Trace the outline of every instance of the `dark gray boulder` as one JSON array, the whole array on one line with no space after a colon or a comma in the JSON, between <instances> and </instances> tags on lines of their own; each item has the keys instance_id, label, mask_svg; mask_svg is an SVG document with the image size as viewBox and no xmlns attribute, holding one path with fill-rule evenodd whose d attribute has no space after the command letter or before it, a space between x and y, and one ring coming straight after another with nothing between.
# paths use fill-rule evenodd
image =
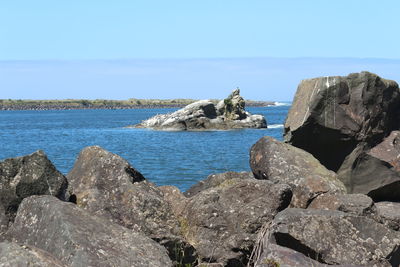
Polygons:
<instances>
[{"instance_id":1,"label":"dark gray boulder","mask_svg":"<svg viewBox=\"0 0 400 267\"><path fill-rule=\"evenodd\" d=\"M400 201L400 196L398 193L400 189L400 174L398 169L400 162L398 156L400 152L400 146L398 142L399 131L394 131L386 138L382 142L371 149L368 149L367 145L359 145L351 154L347 156L341 167L338 171L338 177L345 185L349 193L359 193L366 194L371 197L374 201Z\"/></svg>"},{"instance_id":2,"label":"dark gray boulder","mask_svg":"<svg viewBox=\"0 0 400 267\"><path fill-rule=\"evenodd\" d=\"M310 153L285 143L283 143L271 137L263 137L254 144L250 151L250 165L256 179L267 179L276 182L288 184L293 187L293 197L291 205L293 207L306 208L319 194L328 193L334 194L339 193L346 193L346 190L342 182L337 179L337 175L333 172L328 170L316 159Z\"/></svg>"},{"instance_id":3,"label":"dark gray boulder","mask_svg":"<svg viewBox=\"0 0 400 267\"><path fill-rule=\"evenodd\" d=\"M9 221L12 221L17 211L20 202L26 197L34 195L52 195L64 200L68 183L64 175L59 172L47 157L44 152L40 150L29 155L21 157L7 159L0 162L0 204L4 210L0 209L0 218L4 212Z\"/></svg>"},{"instance_id":4,"label":"dark gray boulder","mask_svg":"<svg viewBox=\"0 0 400 267\"><path fill-rule=\"evenodd\" d=\"M269 181L250 179L230 179L219 185L200 192L189 199L183 214L180 218L182 232L186 238L197 250L199 257L200 263L221 263L225 266L244 266L247 262L254 245L257 235L264 223L272 221L275 214L289 205L292 194L289 186L281 184L274 184Z\"/></svg>"},{"instance_id":5,"label":"dark gray boulder","mask_svg":"<svg viewBox=\"0 0 400 267\"><path fill-rule=\"evenodd\" d=\"M377 214L379 217L380 222L392 229L398 231L400 230L400 203L396 202L388 202L384 201L386 202L379 202L375 203L376 208L377 210Z\"/></svg>"},{"instance_id":6,"label":"dark gray boulder","mask_svg":"<svg viewBox=\"0 0 400 267\"><path fill-rule=\"evenodd\" d=\"M202 180L188 189L188 190L183 193L186 197L191 197L197 194L202 191L212 187L215 187L223 183L227 180L236 179L254 179L254 177L253 173L249 172L224 172L226 173L213 174L209 175L205 180Z\"/></svg>"},{"instance_id":7,"label":"dark gray boulder","mask_svg":"<svg viewBox=\"0 0 400 267\"><path fill-rule=\"evenodd\" d=\"M337 194L333 195L329 194L322 194L312 201L308 208L317 209L336 210L360 216L367 216L371 218L376 219L377 215L377 209L372 199L366 195L360 194Z\"/></svg>"},{"instance_id":8,"label":"dark gray boulder","mask_svg":"<svg viewBox=\"0 0 400 267\"><path fill-rule=\"evenodd\" d=\"M266 248L263 251L260 257L254 265L256 267L303 267L307 266L318 267L327 267L328 265L320 263L312 259L301 253L291 249L273 244L268 244Z\"/></svg>"},{"instance_id":9,"label":"dark gray boulder","mask_svg":"<svg viewBox=\"0 0 400 267\"><path fill-rule=\"evenodd\" d=\"M69 191L78 206L89 211L94 214L102 216L113 222L133 230L142 232L166 247L170 253L171 258L175 261L176 248L182 246L185 250L188 262L192 260L194 251L192 247L185 242L180 236L180 226L169 204L164 198L163 193L156 186L149 182L135 169L125 160L119 156L96 146L86 148L81 151L77 159L73 168L67 176L70 183Z\"/></svg>"},{"instance_id":10,"label":"dark gray boulder","mask_svg":"<svg viewBox=\"0 0 400 267\"><path fill-rule=\"evenodd\" d=\"M67 266L139 266L173 266L164 247L140 233L112 223L107 219L92 215L72 203L64 202L50 196L33 196L23 200L18 211L15 221L7 233L14 242L33 246L46 251L54 256Z\"/></svg>"},{"instance_id":11,"label":"dark gray boulder","mask_svg":"<svg viewBox=\"0 0 400 267\"><path fill-rule=\"evenodd\" d=\"M146 120L136 125L127 127L144 128L149 128L157 130L166 130L183 131L187 130L191 131L204 130L223 130L249 128L267 128L267 124L263 115L253 115L244 110L245 105L245 101L239 94L239 89L233 91L229 97L223 100L215 106L213 102L209 100L201 100L188 105L181 109L172 113L164 114L160 114Z\"/></svg>"},{"instance_id":12,"label":"dark gray boulder","mask_svg":"<svg viewBox=\"0 0 400 267\"><path fill-rule=\"evenodd\" d=\"M319 262L332 265L339 264L351 264L373 266L399 266L400 262L400 234L373 220L363 216L357 216L352 214L339 211L310 209L297 209L289 208L279 213L275 218L269 234L265 237L269 242L295 250Z\"/></svg>"},{"instance_id":13,"label":"dark gray boulder","mask_svg":"<svg viewBox=\"0 0 400 267\"><path fill-rule=\"evenodd\" d=\"M335 171L339 169L347 155L351 153L359 143L366 143L370 148L378 143L393 130L398 128L399 124L398 115L400 104L400 97L398 84L393 81L383 79L376 75L368 72L361 72L344 76L322 77L313 79L303 80L298 87L294 100L286 120L284 138L286 142L310 152L327 168Z\"/></svg>"},{"instance_id":14,"label":"dark gray boulder","mask_svg":"<svg viewBox=\"0 0 400 267\"><path fill-rule=\"evenodd\" d=\"M0 266L5 267L67 267L63 263L50 254L44 251L37 248L30 246L22 245L15 243L6 241L0 243Z\"/></svg>"}]
</instances>

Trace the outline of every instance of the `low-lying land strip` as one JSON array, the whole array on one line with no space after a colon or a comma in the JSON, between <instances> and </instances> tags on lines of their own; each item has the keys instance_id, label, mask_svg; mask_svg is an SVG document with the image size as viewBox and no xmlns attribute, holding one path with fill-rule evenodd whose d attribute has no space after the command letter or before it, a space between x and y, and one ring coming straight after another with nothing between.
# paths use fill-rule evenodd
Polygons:
<instances>
[{"instance_id":1,"label":"low-lying land strip","mask_svg":"<svg viewBox=\"0 0 400 267\"><path fill-rule=\"evenodd\" d=\"M153 108L181 108L198 100L191 99L138 99L133 98L126 100L110 100L98 99L94 100L78 99L54 100L24 100L4 99L0 99L0 110L58 110L81 109L130 109ZM246 100L246 106L266 106L275 105L275 102L269 101L260 101ZM219 100L214 99L213 102L218 103Z\"/></svg>"}]
</instances>

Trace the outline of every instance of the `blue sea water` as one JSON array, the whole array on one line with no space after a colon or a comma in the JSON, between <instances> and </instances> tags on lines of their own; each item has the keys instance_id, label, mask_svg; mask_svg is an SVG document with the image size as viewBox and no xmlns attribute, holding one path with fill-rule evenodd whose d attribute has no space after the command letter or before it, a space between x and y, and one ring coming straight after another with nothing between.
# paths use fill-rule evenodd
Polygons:
<instances>
[{"instance_id":1,"label":"blue sea water","mask_svg":"<svg viewBox=\"0 0 400 267\"><path fill-rule=\"evenodd\" d=\"M67 174L72 168L76 158L81 149L87 146L98 145L125 158L148 179L158 185L175 185L183 191L200 180L205 179L209 174L230 171L250 171L249 162L249 149L260 138L267 135L282 140L283 126L289 107L282 105L273 107L247 108L250 113L265 115L270 129L252 129L225 131L181 132L156 131L145 129L124 128L124 126L135 124L156 114L171 112L177 109L141 109L119 110L75 110L53 111L0 111L0 160L7 158L25 155L40 149L46 152L49 158L62 173Z\"/></svg>"}]
</instances>

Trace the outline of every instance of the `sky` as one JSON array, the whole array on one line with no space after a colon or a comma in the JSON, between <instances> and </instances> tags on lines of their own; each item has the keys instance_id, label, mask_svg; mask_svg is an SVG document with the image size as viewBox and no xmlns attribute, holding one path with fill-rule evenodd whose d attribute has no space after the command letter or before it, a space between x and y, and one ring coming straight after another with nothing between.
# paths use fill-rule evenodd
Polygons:
<instances>
[{"instance_id":1,"label":"sky","mask_svg":"<svg viewBox=\"0 0 400 267\"><path fill-rule=\"evenodd\" d=\"M394 0L283 0L279 1L265 0L169 0L84 0L4 0L0 6L0 98L28 99L95 98L117 99L138 98L221 98L239 85L245 97L260 100L291 100L301 79L317 76L339 75L366 70L376 72L386 78L400 80L395 70L400 70L400 41L398 15L400 11L400 1Z\"/></svg>"}]
</instances>

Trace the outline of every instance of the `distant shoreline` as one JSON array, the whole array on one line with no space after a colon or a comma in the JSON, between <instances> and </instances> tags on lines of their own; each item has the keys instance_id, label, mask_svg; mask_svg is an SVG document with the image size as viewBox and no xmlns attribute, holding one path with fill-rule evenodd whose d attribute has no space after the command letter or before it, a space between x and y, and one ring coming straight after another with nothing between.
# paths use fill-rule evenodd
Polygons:
<instances>
[{"instance_id":1,"label":"distant shoreline","mask_svg":"<svg viewBox=\"0 0 400 267\"><path fill-rule=\"evenodd\" d=\"M63 100L22 100L0 99L0 110L74 110L97 109L147 109L170 108L181 108L198 100L192 99L173 99L169 100L147 99L110 100L77 100L73 99ZM269 101L260 101L246 100L246 107L258 107L275 106L277 102ZM216 103L220 100L211 100Z\"/></svg>"}]
</instances>

